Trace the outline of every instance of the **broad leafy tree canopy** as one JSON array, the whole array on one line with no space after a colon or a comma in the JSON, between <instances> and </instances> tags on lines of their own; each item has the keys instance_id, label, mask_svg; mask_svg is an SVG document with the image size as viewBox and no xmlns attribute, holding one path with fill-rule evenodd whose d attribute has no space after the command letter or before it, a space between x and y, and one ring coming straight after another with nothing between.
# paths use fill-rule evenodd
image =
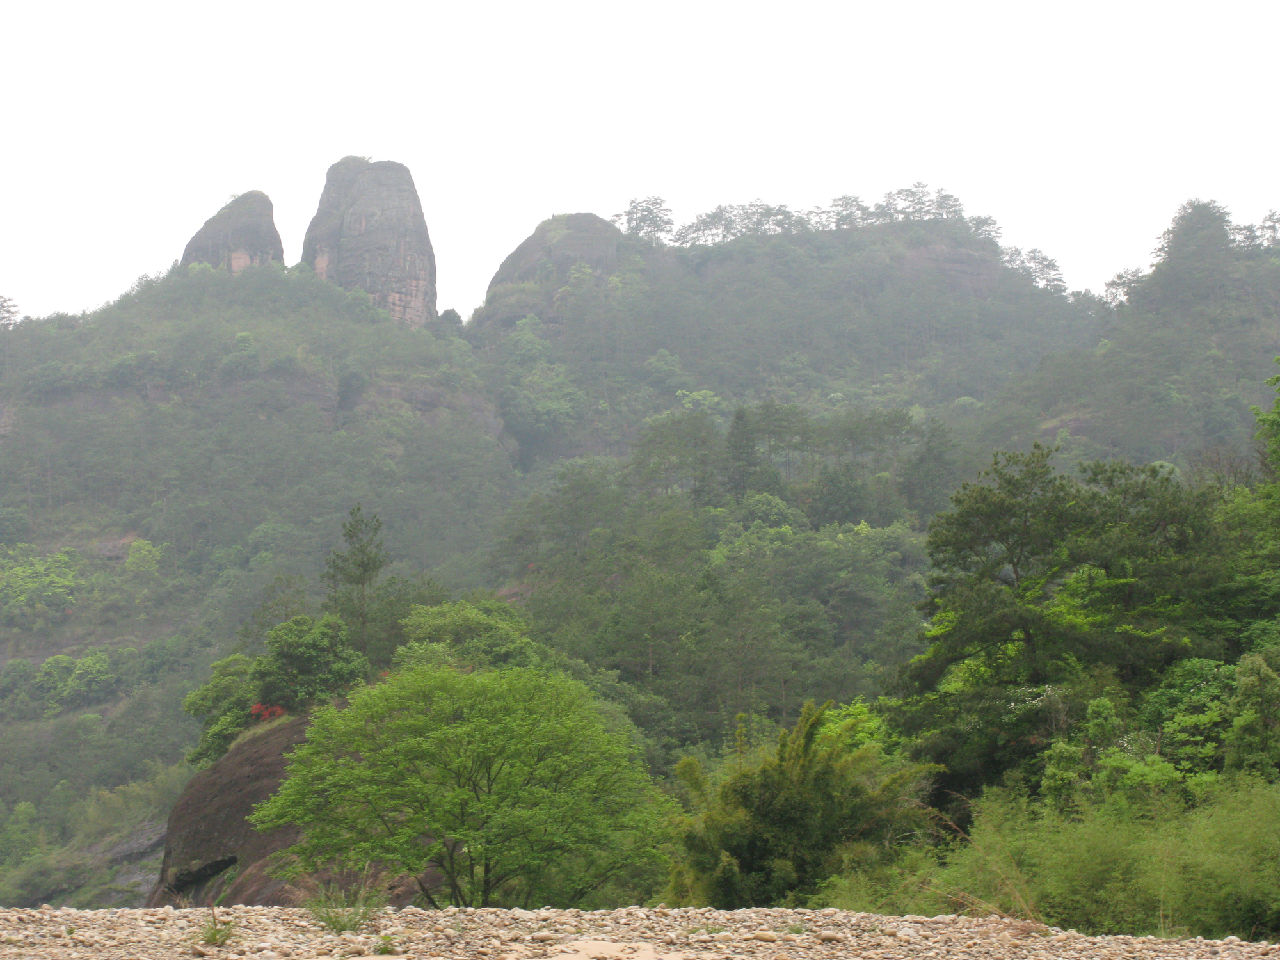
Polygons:
<instances>
[{"instance_id":1,"label":"broad leafy tree canopy","mask_svg":"<svg viewBox=\"0 0 1280 960\"><path fill-rule=\"evenodd\" d=\"M450 669L426 666L403 671L381 684L354 693L348 708L318 710L306 741L293 754L281 790L255 813L253 820L262 829L297 823L303 835L293 851L303 867L382 865L414 875L427 902L473 905L582 904L616 875L654 861L658 802L624 735L606 728L586 688L571 679L522 668L466 674Z\"/></svg>"}]
</instances>

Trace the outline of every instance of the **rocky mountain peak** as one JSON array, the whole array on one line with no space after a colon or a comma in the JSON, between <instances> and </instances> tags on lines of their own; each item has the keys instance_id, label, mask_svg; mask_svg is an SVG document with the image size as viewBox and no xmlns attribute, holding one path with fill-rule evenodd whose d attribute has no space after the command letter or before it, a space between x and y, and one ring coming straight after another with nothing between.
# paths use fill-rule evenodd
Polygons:
<instances>
[{"instance_id":1,"label":"rocky mountain peak","mask_svg":"<svg viewBox=\"0 0 1280 960\"><path fill-rule=\"evenodd\" d=\"M557 278L563 281L572 267L580 263L607 272L617 267L618 245L623 235L615 225L590 212L558 215L542 222L503 262L490 283L490 289L507 283L536 282L546 280L545 271L548 264L553 267Z\"/></svg>"},{"instance_id":2,"label":"rocky mountain peak","mask_svg":"<svg viewBox=\"0 0 1280 960\"><path fill-rule=\"evenodd\" d=\"M208 220L186 245L181 261L182 267L194 263L206 263L234 274L249 266L260 265L271 261L283 262L283 249L281 239L273 220L273 206L267 195L259 191L250 191L234 198Z\"/></svg>"},{"instance_id":3,"label":"rocky mountain peak","mask_svg":"<svg viewBox=\"0 0 1280 960\"><path fill-rule=\"evenodd\" d=\"M624 238L620 230L613 224L592 213L574 213L554 216L542 222L502 263L489 284L485 304L473 318L479 326L512 324L528 314L544 314L554 291L567 281L573 269L581 265L608 274L617 268L619 244Z\"/></svg>"},{"instance_id":4,"label":"rocky mountain peak","mask_svg":"<svg viewBox=\"0 0 1280 960\"><path fill-rule=\"evenodd\" d=\"M348 289L363 289L396 320L418 327L436 318L436 286L434 254L417 191L410 172L404 165L389 161L374 162L351 155L330 166L320 203L305 236L302 259L322 278Z\"/></svg>"}]
</instances>

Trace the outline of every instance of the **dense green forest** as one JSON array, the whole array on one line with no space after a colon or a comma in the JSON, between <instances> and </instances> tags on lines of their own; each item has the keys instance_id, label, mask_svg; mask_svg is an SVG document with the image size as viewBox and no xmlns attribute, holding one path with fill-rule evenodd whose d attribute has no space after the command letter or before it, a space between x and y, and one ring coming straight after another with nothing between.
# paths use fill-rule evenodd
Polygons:
<instances>
[{"instance_id":1,"label":"dense green forest","mask_svg":"<svg viewBox=\"0 0 1280 960\"><path fill-rule=\"evenodd\" d=\"M1018 374L1032 371L1046 354L1094 346L1099 325L1111 312L1091 295L1067 296L1052 260L1000 247L992 221L967 217L956 198L916 185L869 209L850 196L806 216L758 204L717 209L674 235L681 245L662 243L660 200L634 203L623 219L627 234L587 213L545 221L501 266L467 332L506 373L495 386L508 428L521 443L522 462L587 452L623 453L642 421L682 403L728 417L737 405L768 402L803 405L811 409L979 406Z\"/></svg>"},{"instance_id":2,"label":"dense green forest","mask_svg":"<svg viewBox=\"0 0 1280 960\"><path fill-rule=\"evenodd\" d=\"M422 893L429 902L600 905L650 899L721 906L825 904L913 914L998 909L1081 930L1274 936L1280 929L1272 868L1280 821L1280 603L1275 580L1280 414L1269 379L1280 344L1280 249L1273 222L1240 228L1214 203L1186 203L1160 240L1153 269L1120 275L1103 296L1067 291L1048 256L1000 247L997 226L918 184L869 207L850 196L805 215L761 204L719 208L676 230L659 198L637 201L613 223L584 213L547 220L505 261L472 321L411 330L300 267L221 272L197 266L146 279L98 313L28 320L0 330L0 902L129 903L139 888L102 855L143 825L161 821L188 773L282 713L317 712L315 739L260 822L310 824L299 864L434 866L450 883ZM465 840L469 857L311 805L307 784L326 782L342 749L386 760L366 770L405 823ZM478 763L548 772L545 806L512 804L500 778L487 784L483 809L414 806L423 791L447 796ZM360 739L381 721L438 742L414 792L396 790L396 743ZM531 816L563 825L551 847L519 850L500 838ZM428 724L400 705L412 697L448 700L454 720ZM476 755L468 744L511 740L508 723L527 731L529 752ZM604 765L626 773L626 797L591 785Z\"/></svg>"}]
</instances>

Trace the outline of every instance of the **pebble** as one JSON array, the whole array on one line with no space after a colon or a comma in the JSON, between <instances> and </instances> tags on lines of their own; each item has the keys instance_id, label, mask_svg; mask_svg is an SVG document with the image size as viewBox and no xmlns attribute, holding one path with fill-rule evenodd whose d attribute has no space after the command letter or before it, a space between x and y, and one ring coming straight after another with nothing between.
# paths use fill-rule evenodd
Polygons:
<instances>
[{"instance_id":1,"label":"pebble","mask_svg":"<svg viewBox=\"0 0 1280 960\"><path fill-rule=\"evenodd\" d=\"M201 909L73 910L45 905L37 909L0 909L0 960L171 960L180 956L226 960L339 960L381 952L431 960L725 960L843 960L855 956L862 960L1210 960L1242 960L1277 956L1276 945L1238 940L1163 940L1153 937L1093 937L1006 918L940 917L887 917L834 910L745 910L729 912L700 908L627 908L614 911L458 909L435 911L410 908L380 912L361 932L336 935L324 929L304 910L287 908L219 907L218 919L233 931L224 947L202 943L209 912Z\"/></svg>"}]
</instances>

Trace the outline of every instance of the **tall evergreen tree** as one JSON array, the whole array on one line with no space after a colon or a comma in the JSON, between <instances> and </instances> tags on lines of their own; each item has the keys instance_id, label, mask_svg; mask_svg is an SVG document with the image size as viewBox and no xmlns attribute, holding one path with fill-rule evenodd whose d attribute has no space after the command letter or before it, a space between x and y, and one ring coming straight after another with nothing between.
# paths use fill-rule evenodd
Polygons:
<instances>
[{"instance_id":1,"label":"tall evergreen tree","mask_svg":"<svg viewBox=\"0 0 1280 960\"><path fill-rule=\"evenodd\" d=\"M328 589L326 606L341 617L348 625L352 646L367 653L372 639L377 580L389 561L381 536L382 522L375 513L366 517L359 502L351 510L342 528L345 550L334 550L327 559L323 580Z\"/></svg>"}]
</instances>

